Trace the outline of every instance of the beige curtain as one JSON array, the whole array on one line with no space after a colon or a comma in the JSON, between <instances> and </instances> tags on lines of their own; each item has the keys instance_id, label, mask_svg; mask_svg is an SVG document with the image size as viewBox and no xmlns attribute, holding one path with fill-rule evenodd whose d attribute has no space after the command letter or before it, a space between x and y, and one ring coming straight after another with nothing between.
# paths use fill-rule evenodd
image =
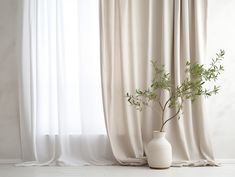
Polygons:
<instances>
[{"instance_id":1,"label":"beige curtain","mask_svg":"<svg viewBox=\"0 0 235 177\"><path fill-rule=\"evenodd\" d=\"M125 96L126 92L133 92L137 88L146 88L151 81L152 75L151 60L156 60L165 65L168 70L173 74L175 84L180 83L184 78L185 64L187 60L194 61L203 61L205 52L206 34L207 6L207 0L100 0L101 36L101 44L102 58L101 62L104 109L107 129L114 155L121 164L128 165L141 165L146 163L146 145L151 140L153 130L159 130L160 126L160 112L158 107L148 108L142 112L138 112L128 104ZM173 121L166 127L167 137L173 147L173 159L176 165L213 165L213 154L204 115L203 104L203 99L199 99L197 102L191 103L190 101L185 103L183 111L184 113L182 119Z\"/></svg>"}]
</instances>

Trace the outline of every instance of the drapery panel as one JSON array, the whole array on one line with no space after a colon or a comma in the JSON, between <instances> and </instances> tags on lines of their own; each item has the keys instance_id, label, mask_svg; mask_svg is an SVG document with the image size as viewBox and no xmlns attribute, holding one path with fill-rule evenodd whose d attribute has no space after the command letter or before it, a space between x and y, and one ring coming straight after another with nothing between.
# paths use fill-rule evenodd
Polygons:
<instances>
[{"instance_id":1,"label":"drapery panel","mask_svg":"<svg viewBox=\"0 0 235 177\"><path fill-rule=\"evenodd\" d=\"M99 10L99 1L88 0L24 0L23 7L23 17L22 58L20 62L20 120L22 153L23 165L49 165L53 164L62 165L72 165L95 164L103 165L115 163L106 133L103 115L100 69Z\"/></svg>"},{"instance_id":2,"label":"drapery panel","mask_svg":"<svg viewBox=\"0 0 235 177\"><path fill-rule=\"evenodd\" d=\"M160 122L160 112L159 107L147 108L140 113L129 105L125 97L126 92L134 92L136 88L146 89L152 79L152 75L151 60L157 60L160 64L164 64L166 68L173 76L173 81L175 85L179 84L184 78L185 65L186 61L196 62L203 62L204 58L206 43L207 1L203 0L142 0L101 0L100 6L101 30L101 46L102 56L101 60L102 76L102 83L104 107L107 131L109 136L114 155L121 164L129 164L140 165L146 163L146 145L151 140L153 130L159 130ZM184 104L183 111L183 117L179 120L174 120L166 126L167 137L173 147L173 159L176 165L204 165L209 164L213 165L213 153L206 125L206 120L204 114L203 97L194 102L188 101ZM174 112L168 112L169 115Z\"/></svg>"}]
</instances>

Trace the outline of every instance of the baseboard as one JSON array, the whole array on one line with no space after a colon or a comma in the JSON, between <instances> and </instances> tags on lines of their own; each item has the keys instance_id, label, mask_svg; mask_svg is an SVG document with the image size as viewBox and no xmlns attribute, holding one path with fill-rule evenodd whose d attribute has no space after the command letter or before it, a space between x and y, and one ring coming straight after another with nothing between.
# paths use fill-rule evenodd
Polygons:
<instances>
[{"instance_id":1,"label":"baseboard","mask_svg":"<svg viewBox=\"0 0 235 177\"><path fill-rule=\"evenodd\" d=\"M22 160L20 159L0 159L0 164L13 164L22 162Z\"/></svg>"},{"instance_id":2,"label":"baseboard","mask_svg":"<svg viewBox=\"0 0 235 177\"><path fill-rule=\"evenodd\" d=\"M235 159L216 159L216 162L223 164L235 164Z\"/></svg>"},{"instance_id":3,"label":"baseboard","mask_svg":"<svg viewBox=\"0 0 235 177\"><path fill-rule=\"evenodd\" d=\"M20 159L0 159L0 164L11 164L20 163L23 161ZM235 159L216 159L215 161L222 164L235 164Z\"/></svg>"}]
</instances>

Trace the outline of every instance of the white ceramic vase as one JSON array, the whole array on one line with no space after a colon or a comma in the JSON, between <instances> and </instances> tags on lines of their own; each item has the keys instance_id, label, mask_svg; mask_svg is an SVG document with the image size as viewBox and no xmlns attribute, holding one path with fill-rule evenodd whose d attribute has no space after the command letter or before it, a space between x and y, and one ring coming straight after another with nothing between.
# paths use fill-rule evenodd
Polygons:
<instances>
[{"instance_id":1,"label":"white ceramic vase","mask_svg":"<svg viewBox=\"0 0 235 177\"><path fill-rule=\"evenodd\" d=\"M150 168L165 169L170 167L172 162L172 149L171 145L167 140L165 137L165 132L155 131L153 133L153 139L148 143L147 148L147 158Z\"/></svg>"}]
</instances>

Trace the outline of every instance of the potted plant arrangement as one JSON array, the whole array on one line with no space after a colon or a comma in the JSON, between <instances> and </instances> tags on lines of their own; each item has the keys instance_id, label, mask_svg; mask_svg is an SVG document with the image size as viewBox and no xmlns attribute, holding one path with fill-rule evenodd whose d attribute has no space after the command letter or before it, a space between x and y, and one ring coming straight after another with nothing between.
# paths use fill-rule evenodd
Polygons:
<instances>
[{"instance_id":1,"label":"potted plant arrangement","mask_svg":"<svg viewBox=\"0 0 235 177\"><path fill-rule=\"evenodd\" d=\"M164 129L167 124L172 120L177 118L180 119L181 111L183 107L184 102L187 100L195 101L199 96L209 97L219 92L219 86L215 85L211 88L205 88L205 85L209 82L216 81L218 77L224 69L221 64L221 60L223 59L225 54L224 50L220 50L216 55L215 60L214 58L208 68L203 65L198 63L186 62L185 69L185 78L180 85L176 85L172 84L171 75L165 71L164 66L159 66L154 60L152 63L154 74L152 82L148 89L144 90L138 89L137 88L134 94L127 93L126 95L128 102L138 110L141 111L144 106L148 106L152 102L157 102L161 110L161 123L159 131L153 131L153 139L148 143L147 148L147 155L148 163L151 168L170 168L172 161L172 149L170 143L166 140L165 135ZM166 113L167 109L172 109L175 113L169 117L166 117ZM161 98L161 93L164 92L168 97L164 102Z\"/></svg>"}]
</instances>

